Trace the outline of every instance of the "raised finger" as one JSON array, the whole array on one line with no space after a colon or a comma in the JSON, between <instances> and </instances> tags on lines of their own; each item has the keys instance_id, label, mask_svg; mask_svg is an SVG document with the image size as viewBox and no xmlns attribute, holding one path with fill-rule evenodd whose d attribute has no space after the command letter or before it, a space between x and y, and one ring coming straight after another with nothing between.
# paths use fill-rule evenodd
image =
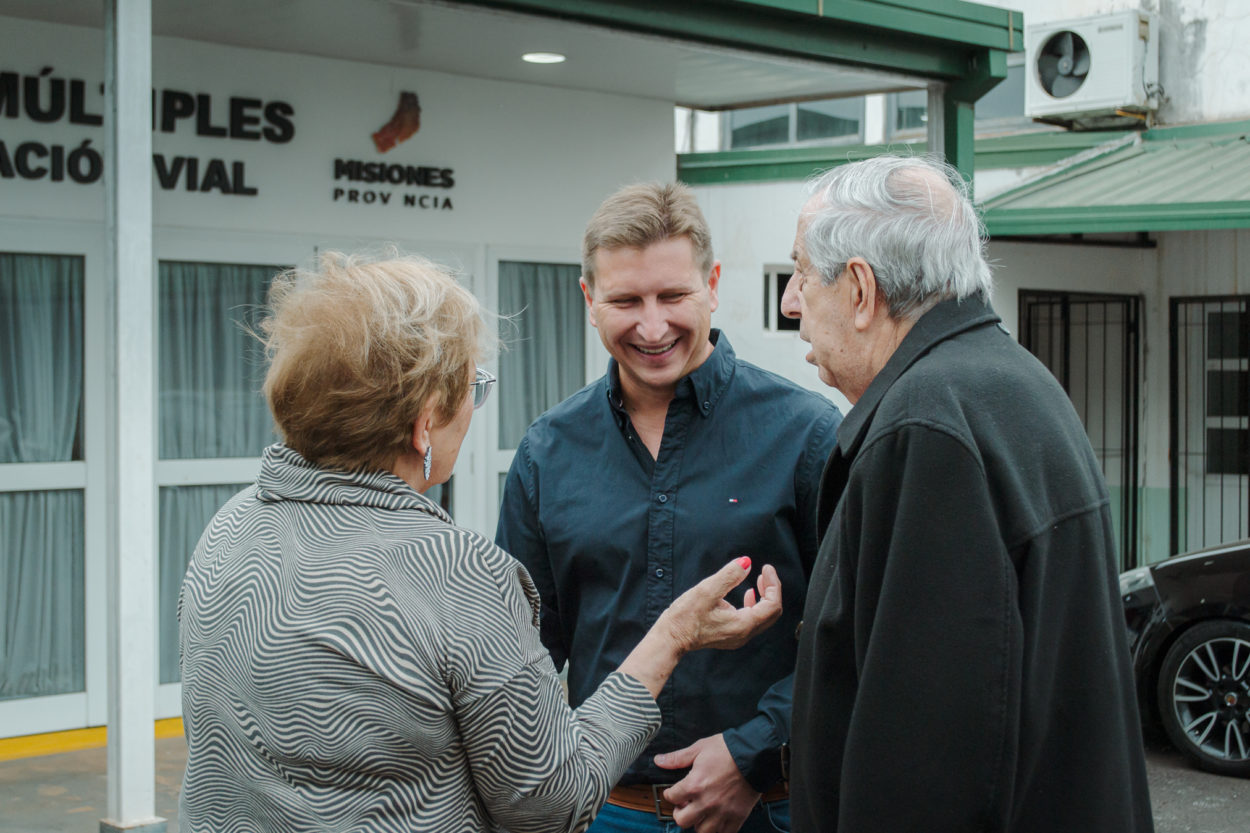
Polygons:
<instances>
[{"instance_id":1,"label":"raised finger","mask_svg":"<svg viewBox=\"0 0 1250 833\"><path fill-rule=\"evenodd\" d=\"M774 567L767 563L761 570L757 582L759 590L758 596L761 600L772 597L779 603L781 602L781 584L780 579Z\"/></svg>"},{"instance_id":2,"label":"raised finger","mask_svg":"<svg viewBox=\"0 0 1250 833\"><path fill-rule=\"evenodd\" d=\"M728 593L732 589L742 582L749 574L751 562L749 557L744 556L732 560L715 573L707 577L696 586L700 591L705 592L717 599L723 599Z\"/></svg>"}]
</instances>

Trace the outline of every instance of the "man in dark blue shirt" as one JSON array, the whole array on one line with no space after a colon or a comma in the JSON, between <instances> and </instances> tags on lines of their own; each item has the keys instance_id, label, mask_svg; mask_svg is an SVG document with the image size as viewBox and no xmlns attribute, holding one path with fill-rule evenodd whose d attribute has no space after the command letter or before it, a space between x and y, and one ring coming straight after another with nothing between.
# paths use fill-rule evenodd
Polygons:
<instances>
[{"instance_id":1,"label":"man in dark blue shirt","mask_svg":"<svg viewBox=\"0 0 1250 833\"><path fill-rule=\"evenodd\" d=\"M788 742L796 628L818 543L815 522L817 485L842 415L828 400L736 358L727 338L709 326L717 301L720 264L713 259L707 225L690 190L683 186L654 184L627 187L605 201L588 225L583 247L583 289L591 320L612 358L607 374L534 421L520 444L506 482L496 542L527 566L543 599L542 636L558 668L568 661L570 701L576 706L589 696L673 599L731 556L750 555L755 565L774 564L782 581L786 610L780 623L740 650L692 654L679 666L658 699L664 723L648 750L627 772L590 830L599 833L660 829L663 816L702 833L788 829L788 790L782 772L782 747ZM746 582L729 599L740 606Z\"/></svg>"}]
</instances>

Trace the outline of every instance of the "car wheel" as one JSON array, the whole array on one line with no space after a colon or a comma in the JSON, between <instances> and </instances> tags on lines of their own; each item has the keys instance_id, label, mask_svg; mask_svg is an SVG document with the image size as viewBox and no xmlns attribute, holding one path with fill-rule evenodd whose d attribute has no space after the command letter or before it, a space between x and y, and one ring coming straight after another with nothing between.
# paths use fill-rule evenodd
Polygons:
<instances>
[{"instance_id":1,"label":"car wheel","mask_svg":"<svg viewBox=\"0 0 1250 833\"><path fill-rule=\"evenodd\" d=\"M1169 649L1162 665L1158 683L1158 699L1161 722L1173 744L1202 769L1222 774L1250 777L1250 623L1221 620L1204 622L1185 632Z\"/></svg>"}]
</instances>

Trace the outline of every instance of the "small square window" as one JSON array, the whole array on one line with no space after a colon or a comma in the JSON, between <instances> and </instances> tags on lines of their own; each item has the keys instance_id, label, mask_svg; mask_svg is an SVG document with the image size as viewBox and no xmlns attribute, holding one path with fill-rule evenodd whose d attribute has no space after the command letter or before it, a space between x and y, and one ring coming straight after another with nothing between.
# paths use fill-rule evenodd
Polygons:
<instances>
[{"instance_id":1,"label":"small square window","mask_svg":"<svg viewBox=\"0 0 1250 833\"><path fill-rule=\"evenodd\" d=\"M928 92L924 90L916 90L897 94L893 98L893 104L890 125L892 135L924 132L928 121Z\"/></svg>"},{"instance_id":2,"label":"small square window","mask_svg":"<svg viewBox=\"0 0 1250 833\"><path fill-rule=\"evenodd\" d=\"M766 266L764 270L764 296L763 300L764 328L766 332L786 332L799 330L799 320L785 316L781 310L781 304L787 284L793 273L793 267L789 265L779 265L777 266Z\"/></svg>"}]
</instances>

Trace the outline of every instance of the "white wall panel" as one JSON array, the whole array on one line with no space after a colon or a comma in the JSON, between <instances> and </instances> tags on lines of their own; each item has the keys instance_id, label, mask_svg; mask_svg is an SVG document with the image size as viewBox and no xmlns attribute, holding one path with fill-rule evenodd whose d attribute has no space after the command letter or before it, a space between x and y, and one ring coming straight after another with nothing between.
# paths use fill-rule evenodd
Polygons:
<instances>
[{"instance_id":1,"label":"white wall panel","mask_svg":"<svg viewBox=\"0 0 1250 833\"><path fill-rule=\"evenodd\" d=\"M1140 9L1154 12L1158 17L1160 81L1166 97L1158 112L1160 124L1176 124L1250 118L1250 64L1245 59L1245 44L1250 37L1250 18L1245 0L1028 0L980 0L986 4L1022 11L1027 25Z\"/></svg>"},{"instance_id":2,"label":"white wall panel","mask_svg":"<svg viewBox=\"0 0 1250 833\"><path fill-rule=\"evenodd\" d=\"M154 39L153 82L157 95L154 153L160 155L172 187L155 186L156 225L283 233L319 232L370 237L521 244L576 244L586 219L604 196L625 182L674 176L671 102L484 80L429 72L159 38ZM44 107L53 83L65 84L67 102L75 80L83 82L82 110L90 116L102 114L102 34L96 30L0 18L5 36L0 71L38 79ZM83 186L67 176L55 183L50 172L38 179L6 178L0 191L0 214L94 221L103 217L103 181ZM69 114L49 124L32 120L21 103L15 118L5 119L0 137L11 157L24 142L38 142L50 155L28 157L29 166L50 167L53 145L67 155L84 144L101 151L105 127L72 123ZM335 179L335 159L451 170L452 188L366 183ZM196 123L203 113L207 130L231 129L231 98L259 100L260 106L241 105L234 129L250 135L280 125L264 116L268 104L289 104L294 135L285 142L197 134ZM401 92L416 92L421 105L420 128L410 139L381 154L370 137L392 117ZM199 190L213 160L218 160L236 188L236 163L252 196ZM174 121L172 133L163 131L165 89L193 95L197 112ZM452 210L404 206L404 195L451 199ZM177 158L196 159L197 187L187 191L188 165ZM360 191L358 202L335 196L335 188Z\"/></svg>"}]
</instances>

